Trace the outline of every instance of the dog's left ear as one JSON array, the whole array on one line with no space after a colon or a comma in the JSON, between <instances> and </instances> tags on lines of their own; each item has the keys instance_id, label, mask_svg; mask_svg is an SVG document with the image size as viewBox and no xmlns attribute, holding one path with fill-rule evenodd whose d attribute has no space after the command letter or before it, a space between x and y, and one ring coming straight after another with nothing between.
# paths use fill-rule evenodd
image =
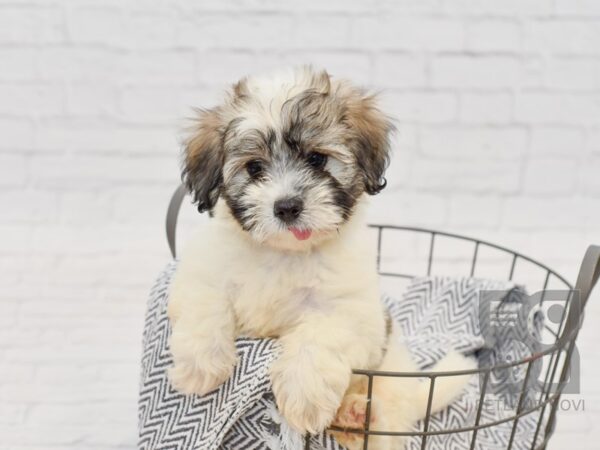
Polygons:
<instances>
[{"instance_id":1,"label":"dog's left ear","mask_svg":"<svg viewBox=\"0 0 600 450\"><path fill-rule=\"evenodd\" d=\"M198 210L202 212L212 209L216 203L220 193L223 177L224 152L222 135L223 131L223 124L218 109L210 109L208 110L200 110L196 123L186 143L183 163L182 178L187 188L191 193L194 200L198 205Z\"/></svg>"},{"instance_id":2,"label":"dog's left ear","mask_svg":"<svg viewBox=\"0 0 600 450\"><path fill-rule=\"evenodd\" d=\"M396 129L391 121L377 106L377 98L373 95L355 92L353 97L347 104L346 120L352 132L354 139L354 150L357 163L363 173L365 190L369 195L374 195L380 192L386 185L384 174L389 164L390 154L390 134Z\"/></svg>"}]
</instances>

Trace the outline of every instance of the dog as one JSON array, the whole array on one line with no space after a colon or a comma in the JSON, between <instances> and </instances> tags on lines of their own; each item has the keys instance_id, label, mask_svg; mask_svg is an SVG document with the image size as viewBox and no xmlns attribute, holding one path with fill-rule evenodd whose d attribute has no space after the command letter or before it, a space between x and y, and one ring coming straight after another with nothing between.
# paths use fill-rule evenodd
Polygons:
<instances>
[{"instance_id":1,"label":"dog","mask_svg":"<svg viewBox=\"0 0 600 450\"><path fill-rule=\"evenodd\" d=\"M277 407L291 427L300 432L319 433L333 422L346 392L352 392L352 368L375 368L381 365L386 337L385 314L380 298L374 248L367 236L365 209L368 196L379 193L386 185L384 175L390 156L391 121L379 108L375 96L347 81L335 79L326 72L303 66L271 75L247 77L232 86L222 104L211 109L200 110L183 152L183 180L201 212L208 211L213 216L184 249L169 291L168 313L172 328L170 347L174 362L168 373L174 389L187 394L207 394L229 378L236 363L235 338L242 335L257 338L278 337L282 349L269 371Z\"/></svg>"},{"instance_id":2,"label":"dog","mask_svg":"<svg viewBox=\"0 0 600 450\"><path fill-rule=\"evenodd\" d=\"M374 376L372 384L371 405L369 417L369 430L381 432L407 432L414 431L414 425L426 416L431 382L414 377ZM364 436L361 432L365 427L367 419L368 391L368 380L363 376L360 382L353 383L344 397L333 423L337 427L354 431L332 431L331 434L348 450L362 450L364 446ZM395 327L390 337L386 352L377 371L388 372L418 373L419 370L408 350L401 342L401 332ZM430 414L434 414L444 409L461 394L472 376L472 375L437 376L433 391ZM477 368L476 361L452 350L431 368L431 372L471 371ZM406 436L369 435L368 446L369 450L404 450L406 442Z\"/></svg>"}]
</instances>

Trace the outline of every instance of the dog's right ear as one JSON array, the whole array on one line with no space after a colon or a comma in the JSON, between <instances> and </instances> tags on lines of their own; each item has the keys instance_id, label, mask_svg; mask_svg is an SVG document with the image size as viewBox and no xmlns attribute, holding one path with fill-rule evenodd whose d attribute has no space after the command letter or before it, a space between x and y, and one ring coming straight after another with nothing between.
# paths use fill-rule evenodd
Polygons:
<instances>
[{"instance_id":1,"label":"dog's right ear","mask_svg":"<svg viewBox=\"0 0 600 450\"><path fill-rule=\"evenodd\" d=\"M205 110L200 110L195 124L185 145L182 178L184 183L197 204L199 212L210 211L214 207L219 197L223 178L224 153L223 144L223 123L217 108Z\"/></svg>"}]
</instances>

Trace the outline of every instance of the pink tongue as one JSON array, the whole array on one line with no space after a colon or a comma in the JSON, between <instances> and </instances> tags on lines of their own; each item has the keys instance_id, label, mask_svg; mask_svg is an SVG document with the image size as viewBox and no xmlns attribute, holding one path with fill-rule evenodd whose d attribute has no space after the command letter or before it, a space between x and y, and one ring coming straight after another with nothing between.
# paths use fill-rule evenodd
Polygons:
<instances>
[{"instance_id":1,"label":"pink tongue","mask_svg":"<svg viewBox=\"0 0 600 450\"><path fill-rule=\"evenodd\" d=\"M311 236L312 232L309 230L301 230L297 228L290 227L289 229L294 235L298 240L305 240L309 238Z\"/></svg>"}]
</instances>

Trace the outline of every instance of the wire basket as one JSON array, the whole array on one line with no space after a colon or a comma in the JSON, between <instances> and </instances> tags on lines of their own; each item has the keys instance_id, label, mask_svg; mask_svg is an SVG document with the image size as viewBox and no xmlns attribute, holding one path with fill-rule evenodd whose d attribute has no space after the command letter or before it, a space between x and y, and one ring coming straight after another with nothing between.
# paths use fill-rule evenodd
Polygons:
<instances>
[{"instance_id":1,"label":"wire basket","mask_svg":"<svg viewBox=\"0 0 600 450\"><path fill-rule=\"evenodd\" d=\"M466 371L446 372L391 373L374 370L354 370L353 374L367 377L367 401L364 429L344 429L332 426L329 431L340 431L361 434L364 440L363 449L369 449L369 437L374 435L387 436L420 437L422 450L426 449L429 436L454 433L471 433L470 450L475 448L479 430L512 422L512 430L506 449L512 449L519 420L526 415L534 414L538 416L535 432L531 439L531 450L545 449L555 427L557 410L561 395L569 380L571 361L577 336L582 324L584 307L600 274L600 246L590 246L585 254L575 287L561 275L542 263L520 253L489 242L460 235L416 227L385 225L371 225L377 232L377 267L380 276L385 279L400 279L409 280L415 277L435 274L446 275L442 269L449 266L441 254L438 258L436 250L445 239L458 242L470 253L468 257L450 259L450 264L463 263L463 276L477 276L479 267L482 263L484 250L495 252L496 257L487 259L497 260L504 259L505 264L491 264L497 269L496 278L512 281L517 277L520 268L527 269L530 278L532 270L541 273L541 285L540 308L546 299L546 293L549 288L561 290L566 293L564 305L560 319L553 326L545 324L544 331L550 335L553 343L542 351L519 361ZM417 377L429 380L429 393L427 407L422 430L407 432L369 431L373 379L383 376L402 377ZM458 428L429 430L431 410L436 380L445 377L477 373L480 378L480 394L477 404L476 418L474 425ZM488 393L490 375L492 371L523 367L525 374L513 415L492 422L480 423L485 398ZM420 272L410 273L384 267L382 249L393 248L395 253L403 251L399 247L386 245L386 237L392 233L404 233L411 236L413 247L420 247L424 263L411 266L420 268ZM546 367L541 390L534 405L524 403L532 365L542 360ZM305 440L305 450L312 448L308 435ZM409 252L412 258L417 257L413 252ZM488 270L486 277L492 276ZM439 264L441 271L436 270Z\"/></svg>"},{"instance_id":2,"label":"wire basket","mask_svg":"<svg viewBox=\"0 0 600 450\"><path fill-rule=\"evenodd\" d=\"M377 250L377 268L382 280L409 280L415 277L436 274L449 276L448 269L454 269L451 275L476 276L517 281L521 272L528 273L524 281L522 277L519 282L531 290L532 273L537 272L538 286L541 292L539 307L543 306L549 289L560 290L565 293L564 304L560 317L553 325L546 323L544 327L552 342L544 350L517 361L471 370L451 372L431 372L405 373L355 369L353 374L367 377L367 402L364 429L345 429L330 427L329 431L340 431L361 434L364 440L363 450L369 450L369 436L420 437L422 450L427 448L428 438L435 435L449 435L453 433L471 433L469 449L473 450L476 445L478 433L482 429L512 423L512 430L505 450L512 450L519 420L528 415L537 415L535 431L531 437L531 450L545 449L555 428L557 410L561 396L570 379L570 372L576 339L582 324L584 309L590 294L600 275L600 246L589 246L582 261L576 282L574 286L561 275L544 264L520 253L493 243L456 234L415 227L387 225L371 225L375 235ZM375 431L369 429L373 383L374 378L386 376L399 378L416 377L429 379L429 394L422 430L409 432ZM471 426L449 429L430 430L431 410L436 381L444 377L464 375L477 374L480 378L480 390L475 421ZM525 373L514 413L508 417L485 423L480 422L485 398L488 393L490 375L493 371L521 367ZM179 209L187 190L181 185L174 193L170 202L166 220L167 239L172 255L176 256L175 233ZM534 405L524 403L532 366L543 360L546 367L540 391ZM387 263L400 254L408 254L407 265L412 270L406 271L396 267L389 268ZM458 242L463 252L463 257L453 257L458 250L456 245L446 252L441 251L444 240ZM400 233L409 237L404 248L392 237ZM304 449L311 449L311 438L306 435ZM391 258L382 253L386 248L393 251ZM456 273L456 268L462 266L461 272ZM482 271L483 266L487 267L487 273Z\"/></svg>"}]
</instances>

